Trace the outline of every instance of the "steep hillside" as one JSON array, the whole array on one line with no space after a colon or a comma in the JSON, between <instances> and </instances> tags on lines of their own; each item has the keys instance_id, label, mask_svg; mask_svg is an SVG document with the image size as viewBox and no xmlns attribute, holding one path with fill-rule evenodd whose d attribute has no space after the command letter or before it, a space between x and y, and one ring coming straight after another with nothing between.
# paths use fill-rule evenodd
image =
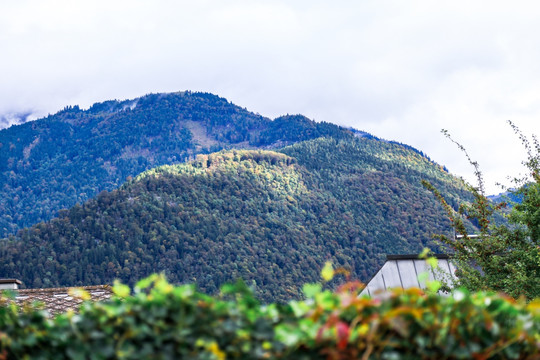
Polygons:
<instances>
[{"instance_id":1,"label":"steep hillside","mask_svg":"<svg viewBox=\"0 0 540 360\"><path fill-rule=\"evenodd\" d=\"M101 191L114 189L124 182L127 178L159 165L182 162L199 153L207 153L226 148L275 148L303 140L324 136L340 138L352 136L350 131L328 123L315 123L302 116L286 116L273 121L250 112L212 94L182 92L169 94L154 94L131 100L98 103L84 111L76 107L67 107L62 111L43 119L0 130L0 224L0 237L15 233L18 229L52 218L60 210L85 201Z\"/></svg>"},{"instance_id":2,"label":"steep hillside","mask_svg":"<svg viewBox=\"0 0 540 360\"><path fill-rule=\"evenodd\" d=\"M160 167L147 171L113 192L102 192L94 199L65 211L57 219L36 225L0 242L0 275L23 279L28 287L109 283L117 277L129 284L153 272L164 271L173 282L197 282L204 291L213 292L223 283L241 277L257 288L258 295L265 300L281 300L299 296L301 284L317 280L321 266L327 259L352 270L352 275L365 281L383 261L386 253L407 253L417 251L431 242L432 233L450 232L450 226L438 203L420 184L420 179L430 180L449 198L457 202L468 197L457 180L416 152L399 145L366 138L341 140L322 138L291 145L277 152L254 150L234 150L199 156L191 163Z\"/></svg>"}]
</instances>

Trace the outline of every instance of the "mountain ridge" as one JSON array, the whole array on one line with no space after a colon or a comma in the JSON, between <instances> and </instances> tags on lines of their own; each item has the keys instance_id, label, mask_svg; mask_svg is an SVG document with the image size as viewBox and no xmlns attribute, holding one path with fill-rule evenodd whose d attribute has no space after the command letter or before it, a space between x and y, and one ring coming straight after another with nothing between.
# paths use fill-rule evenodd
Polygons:
<instances>
[{"instance_id":1,"label":"mountain ridge","mask_svg":"<svg viewBox=\"0 0 540 360\"><path fill-rule=\"evenodd\" d=\"M21 278L29 287L71 286L109 283L118 278L129 284L154 272L164 271L173 282L195 282L206 292L215 292L223 283L240 277L256 288L258 296L266 301L282 301L300 296L302 284L318 280L320 269L326 260L349 269L353 277L366 281L384 261L385 255L416 252L427 246L434 248L433 234L447 233L451 237L451 226L440 204L420 183L425 179L437 186L453 208L472 199L462 182L419 150L404 144L380 139L366 132L311 120L301 115L285 115L272 120L250 112L216 95L205 93L180 92L169 94L150 94L136 99L96 103L86 110L72 105L46 118L0 131L0 228L0 276Z\"/></svg>"},{"instance_id":2,"label":"mountain ridge","mask_svg":"<svg viewBox=\"0 0 540 360\"><path fill-rule=\"evenodd\" d=\"M94 104L88 110L82 110L77 106L68 106L57 113L38 120L0 130L0 183L5 184L0 190L0 237L15 233L18 229L52 218L61 208L67 208L91 198L101 191L114 189L119 186L129 177L156 166L187 161L199 153L209 153L225 148L277 148L299 141L325 136L340 138L353 136L349 130L329 123L317 123L300 115L279 117L273 121L235 105L223 98L212 94L185 92L166 94L149 94L139 98L121 101L113 100Z\"/></svg>"}]
</instances>

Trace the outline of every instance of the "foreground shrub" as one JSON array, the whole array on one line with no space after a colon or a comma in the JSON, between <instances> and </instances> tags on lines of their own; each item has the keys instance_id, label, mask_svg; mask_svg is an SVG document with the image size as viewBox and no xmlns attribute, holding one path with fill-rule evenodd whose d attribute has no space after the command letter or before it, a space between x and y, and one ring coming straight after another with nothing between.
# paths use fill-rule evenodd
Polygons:
<instances>
[{"instance_id":1,"label":"foreground shrub","mask_svg":"<svg viewBox=\"0 0 540 360\"><path fill-rule=\"evenodd\" d=\"M19 309L4 297L0 310L0 359L252 359L489 359L513 359L538 358L540 351L540 301L527 303L492 294L457 291L448 297L426 294L418 289L389 293L379 300L358 296L359 284L349 282L336 291L322 290L321 285L305 285L306 301L292 301L287 305L261 305L243 283L225 286L219 296L211 297L198 292L192 285L172 286L161 276L155 275L139 282L132 292L126 285L114 285L115 296L108 302L83 304L78 314L71 312L50 319L46 311L28 307ZM74 295L85 297L84 291Z\"/></svg>"},{"instance_id":2,"label":"foreground shrub","mask_svg":"<svg viewBox=\"0 0 540 360\"><path fill-rule=\"evenodd\" d=\"M449 298L434 294L426 294L419 289L399 290L386 295L384 299L373 299L357 296L355 284L348 284L335 293L315 291L307 302L290 303L296 320L277 326L277 335L297 354L305 354L304 358L355 359L510 359L531 358L540 351L540 302L527 304L501 296L483 293L470 294L465 291L455 291Z\"/></svg>"}]
</instances>

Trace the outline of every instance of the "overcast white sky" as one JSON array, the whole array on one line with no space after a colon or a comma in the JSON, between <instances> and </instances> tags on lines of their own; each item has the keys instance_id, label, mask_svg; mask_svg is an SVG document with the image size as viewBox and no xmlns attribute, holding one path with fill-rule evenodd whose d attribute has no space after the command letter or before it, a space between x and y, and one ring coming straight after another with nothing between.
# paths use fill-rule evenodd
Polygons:
<instances>
[{"instance_id":1,"label":"overcast white sky","mask_svg":"<svg viewBox=\"0 0 540 360\"><path fill-rule=\"evenodd\" d=\"M519 165L525 154L506 122L510 118L527 133L539 133L540 103L540 3L535 1L372 1L215 0L179 1L100 0L86 1L62 0L0 1L0 117L9 118L12 113L31 111L35 117L53 113L68 105L78 105L85 108L98 101L132 98L149 93L185 90L212 92L250 110L272 118L288 113L301 113L313 119L354 127L384 138L409 144L421 150L454 173L469 178L472 171L458 149L439 133L443 127L468 148L485 173L489 193L499 193L495 183L525 170Z\"/></svg>"}]
</instances>

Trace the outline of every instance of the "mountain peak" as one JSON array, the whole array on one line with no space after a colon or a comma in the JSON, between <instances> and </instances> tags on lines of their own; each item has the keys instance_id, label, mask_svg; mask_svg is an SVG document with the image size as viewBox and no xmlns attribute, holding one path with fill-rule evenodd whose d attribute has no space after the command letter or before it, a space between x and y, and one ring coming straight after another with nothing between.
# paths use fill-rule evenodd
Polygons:
<instances>
[{"instance_id":1,"label":"mountain peak","mask_svg":"<svg viewBox=\"0 0 540 360\"><path fill-rule=\"evenodd\" d=\"M273 121L231 103L226 99L210 93L183 91L184 92L148 94L135 99L107 101L96 103L86 110L73 106L67 106L62 110L45 118L0 131L0 182L5 185L0 190L0 209L4 209L0 214L0 237L14 233L22 227L52 218L57 211L85 201L103 190L111 190L121 185L129 176L133 177L144 171L161 165L179 163L192 159L197 155L214 152L227 148L256 148L273 149L322 136L339 138L352 137L350 131L333 124L315 122L300 115L281 117Z\"/></svg>"}]
</instances>

